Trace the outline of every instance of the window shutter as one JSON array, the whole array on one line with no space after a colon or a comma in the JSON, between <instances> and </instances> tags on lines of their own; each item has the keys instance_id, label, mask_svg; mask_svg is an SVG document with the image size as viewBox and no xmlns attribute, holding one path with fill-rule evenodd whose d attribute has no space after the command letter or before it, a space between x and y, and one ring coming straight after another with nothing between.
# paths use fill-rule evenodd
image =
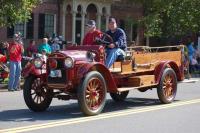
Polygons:
<instances>
[{"instance_id":1,"label":"window shutter","mask_svg":"<svg viewBox=\"0 0 200 133\"><path fill-rule=\"evenodd\" d=\"M39 32L38 35L39 39L44 38L44 34L45 22L45 14L39 14L39 24L38 29L39 27L38 32Z\"/></svg>"},{"instance_id":2,"label":"window shutter","mask_svg":"<svg viewBox=\"0 0 200 133\"><path fill-rule=\"evenodd\" d=\"M12 38L14 34L14 26L10 26L12 27L7 27L7 38Z\"/></svg>"},{"instance_id":3,"label":"window shutter","mask_svg":"<svg viewBox=\"0 0 200 133\"><path fill-rule=\"evenodd\" d=\"M26 34L27 39L33 39L33 35L34 23L34 16L35 15L31 14L31 19L28 20L26 28L27 30L26 29L27 32L27 36Z\"/></svg>"}]
</instances>

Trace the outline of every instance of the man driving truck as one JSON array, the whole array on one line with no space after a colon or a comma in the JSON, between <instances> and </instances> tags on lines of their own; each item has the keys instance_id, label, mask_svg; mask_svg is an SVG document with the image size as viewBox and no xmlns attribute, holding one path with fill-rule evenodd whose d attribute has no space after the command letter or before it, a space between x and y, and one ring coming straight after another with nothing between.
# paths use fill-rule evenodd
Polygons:
<instances>
[{"instance_id":1,"label":"man driving truck","mask_svg":"<svg viewBox=\"0 0 200 133\"><path fill-rule=\"evenodd\" d=\"M110 18L109 21L108 27L109 29L106 33L111 36L111 37L113 40L113 42L107 46L106 52L107 56L106 58L106 62L105 64L107 68L110 68L115 61L121 56L121 57L125 56L125 52L127 48L127 41L125 31L120 28L117 27L116 19L114 18Z\"/></svg>"}]
</instances>

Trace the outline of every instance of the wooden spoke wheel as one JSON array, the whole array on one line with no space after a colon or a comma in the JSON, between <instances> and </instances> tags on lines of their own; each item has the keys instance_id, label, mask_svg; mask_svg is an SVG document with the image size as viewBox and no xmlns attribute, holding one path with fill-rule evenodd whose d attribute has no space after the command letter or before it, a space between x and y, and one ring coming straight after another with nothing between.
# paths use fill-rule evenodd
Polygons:
<instances>
[{"instance_id":1,"label":"wooden spoke wheel","mask_svg":"<svg viewBox=\"0 0 200 133\"><path fill-rule=\"evenodd\" d=\"M175 73L174 70L170 68L166 68L164 71L159 84L157 90L158 96L161 102L164 103L170 103L174 101L176 95L177 89L177 78Z\"/></svg>"},{"instance_id":2,"label":"wooden spoke wheel","mask_svg":"<svg viewBox=\"0 0 200 133\"><path fill-rule=\"evenodd\" d=\"M111 98L115 101L117 102L121 102L125 100L129 92L130 91L126 91L124 92L110 93Z\"/></svg>"},{"instance_id":3,"label":"wooden spoke wheel","mask_svg":"<svg viewBox=\"0 0 200 133\"><path fill-rule=\"evenodd\" d=\"M100 73L96 72L89 72L86 76L85 78L80 85L78 91L78 102L81 109L85 115L90 115L88 116L95 115L96 115L100 113L103 109L105 105L106 97L106 90L107 92L105 81L103 77Z\"/></svg>"},{"instance_id":4,"label":"wooden spoke wheel","mask_svg":"<svg viewBox=\"0 0 200 133\"><path fill-rule=\"evenodd\" d=\"M48 89L47 88L43 82L40 78L32 77L34 76L30 76L26 79L25 80L23 92L25 102L28 107L33 111L37 112L44 111L48 108L51 103L53 95L53 91Z\"/></svg>"}]
</instances>

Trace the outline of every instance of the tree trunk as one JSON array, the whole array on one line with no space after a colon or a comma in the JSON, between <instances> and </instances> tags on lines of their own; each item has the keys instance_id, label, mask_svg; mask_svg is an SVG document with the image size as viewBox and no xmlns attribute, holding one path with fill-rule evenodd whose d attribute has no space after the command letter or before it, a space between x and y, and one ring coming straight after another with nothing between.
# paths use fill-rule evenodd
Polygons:
<instances>
[{"instance_id":1,"label":"tree trunk","mask_svg":"<svg viewBox=\"0 0 200 133\"><path fill-rule=\"evenodd\" d=\"M150 42L150 39L148 35L146 38L146 46L149 46Z\"/></svg>"}]
</instances>

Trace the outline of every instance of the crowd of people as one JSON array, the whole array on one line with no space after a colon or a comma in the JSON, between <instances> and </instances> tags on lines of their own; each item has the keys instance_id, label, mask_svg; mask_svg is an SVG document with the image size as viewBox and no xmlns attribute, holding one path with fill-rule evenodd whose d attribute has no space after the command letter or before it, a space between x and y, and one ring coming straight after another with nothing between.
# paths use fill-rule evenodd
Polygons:
<instances>
[{"instance_id":1,"label":"crowd of people","mask_svg":"<svg viewBox=\"0 0 200 133\"><path fill-rule=\"evenodd\" d=\"M58 51L61 50L62 45L63 41L61 37L57 36L53 37L49 39L47 38L43 38L42 40L42 44L41 44L37 46L34 40L31 40L27 48L24 51L24 46L22 38L20 33L16 33L13 37L13 40L9 42L1 42L0 45L0 55L3 56L9 57L9 66L10 70L9 73L8 90L11 91L16 91L20 90L19 83L20 83L22 67L22 57L24 56L33 57L34 54L39 53L43 55L46 55L51 53L52 52Z\"/></svg>"},{"instance_id":2,"label":"crowd of people","mask_svg":"<svg viewBox=\"0 0 200 133\"><path fill-rule=\"evenodd\" d=\"M3 43L0 44L0 54L3 55L9 55L10 71L9 77L8 88L9 91L13 91L18 90L18 86L19 84L22 67L21 68L22 55L24 55L24 50L26 56L31 57L36 53L40 53L43 55L50 54L51 52L55 52L60 50L63 49L63 44L64 40L63 40L62 36L57 36L54 34L49 38L44 38L42 39L42 43L40 45L36 45L36 42L32 39L25 51L22 39L20 33L14 34L13 41L8 43L7 42ZM107 45L105 47L106 51L106 55L105 66L109 69L115 61L121 56L125 56L125 52L127 48L127 41L125 31L120 28L118 28L117 23L115 18L110 18L109 20L108 27L108 31L106 31L106 34L110 37L112 41ZM197 45L194 46L192 39L188 37L187 42L185 48L185 63L188 63L190 73L200 71L200 51L198 51ZM98 43L97 39L99 38L103 38L104 33L96 28L96 22L93 20L89 20L86 25L86 34L83 40L82 45L98 45Z\"/></svg>"},{"instance_id":3,"label":"crowd of people","mask_svg":"<svg viewBox=\"0 0 200 133\"><path fill-rule=\"evenodd\" d=\"M9 56L10 70L8 86L8 90L11 91L17 91L18 89L21 73L22 68L21 63L22 59L22 55L26 54L24 55L31 57L36 53L46 54L50 54L52 52L58 51L62 49L63 47L63 41L64 43L62 36L56 36L55 34L50 38L43 38L42 43L43 44L37 45L36 44L35 40L31 40L26 50L24 50L24 46L23 41L21 37L21 34L17 33L18 34L14 34L13 41L8 43L7 42L3 43L1 43L0 50L0 54ZM112 42L110 42L110 44L106 46L106 51L107 57L105 62L105 66L108 68L116 61L119 56L124 56L127 45L126 36L125 31L120 28L117 27L117 23L115 18L110 18L108 28L109 30L105 32L112 38ZM103 36L103 32L102 32L96 28L96 22L93 20L89 20L86 25L86 30L87 28L86 34L83 40L82 45L98 45L96 39L98 38L102 38ZM26 51L25 53L23 52Z\"/></svg>"},{"instance_id":4,"label":"crowd of people","mask_svg":"<svg viewBox=\"0 0 200 133\"><path fill-rule=\"evenodd\" d=\"M188 36L187 39L185 50L185 53L186 61L189 67L189 71L190 75L192 73L200 73L200 52L198 48L198 45L194 43L194 41L190 38L192 37Z\"/></svg>"}]
</instances>

